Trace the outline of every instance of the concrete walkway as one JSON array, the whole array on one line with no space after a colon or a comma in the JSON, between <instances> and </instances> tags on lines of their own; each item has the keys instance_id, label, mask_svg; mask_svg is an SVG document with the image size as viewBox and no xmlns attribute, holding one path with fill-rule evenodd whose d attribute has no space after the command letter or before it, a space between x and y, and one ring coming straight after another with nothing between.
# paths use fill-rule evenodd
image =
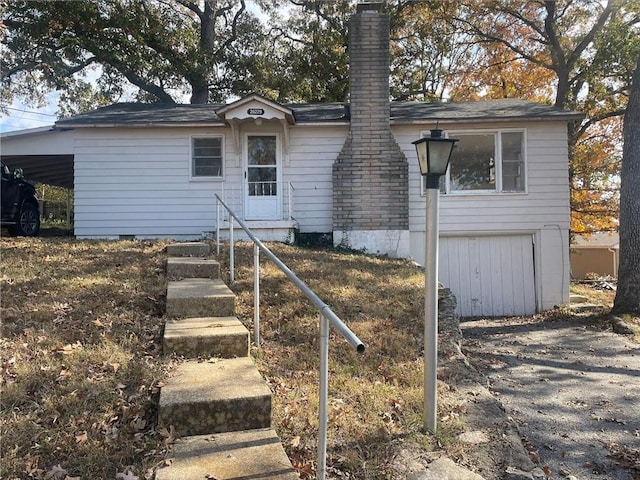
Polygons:
<instances>
[{"instance_id":1,"label":"concrete walkway","mask_svg":"<svg viewBox=\"0 0 640 480\"><path fill-rule=\"evenodd\" d=\"M626 337L604 330L585 319L545 321L538 317L506 319L485 319L460 322L464 337L463 350L472 364L488 377L490 390L502 401L508 415L512 417L531 456L546 473L548 479L613 480L637 480L640 476L640 464L630 465L630 459L640 460L640 346Z\"/></svg>"}]
</instances>

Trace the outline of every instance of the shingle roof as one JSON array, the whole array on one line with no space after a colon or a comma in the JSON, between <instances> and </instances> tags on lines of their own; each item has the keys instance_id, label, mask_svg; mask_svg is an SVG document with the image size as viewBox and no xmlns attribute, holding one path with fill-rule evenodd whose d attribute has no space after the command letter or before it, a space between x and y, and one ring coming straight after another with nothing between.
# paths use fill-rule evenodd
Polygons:
<instances>
[{"instance_id":1,"label":"shingle roof","mask_svg":"<svg viewBox=\"0 0 640 480\"><path fill-rule=\"evenodd\" d=\"M577 120L583 117L581 113L570 111L547 105L520 99L503 99L497 100L470 102L391 102L391 121L395 124L426 123L441 122L467 122L506 119L537 120ZM124 126L158 126L167 125L198 126L223 125L222 121L215 112L225 105L219 104L195 105L188 104L134 103L122 103L105 107L56 122L57 128ZM283 105L293 111L297 123L343 123L349 121L349 106L345 103L308 103Z\"/></svg>"},{"instance_id":2,"label":"shingle roof","mask_svg":"<svg viewBox=\"0 0 640 480\"><path fill-rule=\"evenodd\" d=\"M552 119L565 120L580 120L584 115L578 112L566 110L557 107L521 99L499 99L495 100L468 102L435 102L431 103L419 102L393 102L391 107L392 121L398 123L426 121L473 121L503 119L548 120Z\"/></svg>"},{"instance_id":3,"label":"shingle roof","mask_svg":"<svg viewBox=\"0 0 640 480\"><path fill-rule=\"evenodd\" d=\"M118 103L65 119L57 121L55 126L62 127L77 126L81 127L94 126L146 126L166 124L180 125L184 124L191 125L200 125L223 124L214 112L223 105L212 104L202 105L151 103L147 104L137 103Z\"/></svg>"}]
</instances>

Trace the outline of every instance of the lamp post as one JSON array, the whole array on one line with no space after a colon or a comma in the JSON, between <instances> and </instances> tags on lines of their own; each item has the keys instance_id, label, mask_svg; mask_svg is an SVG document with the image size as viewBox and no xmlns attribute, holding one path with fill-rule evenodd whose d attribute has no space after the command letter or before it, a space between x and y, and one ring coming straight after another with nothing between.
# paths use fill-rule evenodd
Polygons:
<instances>
[{"instance_id":1,"label":"lamp post","mask_svg":"<svg viewBox=\"0 0 640 480\"><path fill-rule=\"evenodd\" d=\"M435 434L437 427L437 359L438 307L437 303L438 287L437 279L438 267L438 234L439 184L440 177L446 173L453 148L458 139L442 138L442 130L436 128L430 131L430 137L425 137L413 142L416 148L421 175L426 178L426 197L425 254L424 264L425 268L425 310L424 345L424 429Z\"/></svg>"}]
</instances>

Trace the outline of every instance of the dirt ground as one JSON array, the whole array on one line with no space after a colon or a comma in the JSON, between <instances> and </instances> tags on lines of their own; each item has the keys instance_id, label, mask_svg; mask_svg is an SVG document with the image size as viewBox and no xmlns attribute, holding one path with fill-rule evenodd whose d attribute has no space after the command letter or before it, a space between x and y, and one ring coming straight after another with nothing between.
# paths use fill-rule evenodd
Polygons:
<instances>
[{"instance_id":1,"label":"dirt ground","mask_svg":"<svg viewBox=\"0 0 640 480\"><path fill-rule=\"evenodd\" d=\"M485 456L500 456L514 433L522 439L528 455L537 468L535 478L594 480L640 480L640 346L628 337L611 332L609 325L602 322L601 317L570 317L557 319L541 316L523 318L477 319L460 322L464 339L463 351L467 359L486 378L488 390L504 406L504 412L487 410L485 423L491 425L491 416L506 431L496 445L484 449L484 460L480 449L472 453L476 459L468 458L466 463L493 463L495 469L478 472L487 478L512 478L508 474L521 459L490 459ZM504 476L495 470L496 462L503 471ZM505 414L511 422L512 427L504 422Z\"/></svg>"}]
</instances>

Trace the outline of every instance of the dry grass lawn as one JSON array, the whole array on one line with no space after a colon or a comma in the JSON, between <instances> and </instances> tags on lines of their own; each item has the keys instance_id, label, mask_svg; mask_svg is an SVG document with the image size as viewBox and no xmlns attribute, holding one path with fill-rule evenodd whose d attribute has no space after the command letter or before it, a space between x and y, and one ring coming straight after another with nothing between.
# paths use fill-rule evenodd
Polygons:
<instances>
[{"instance_id":1,"label":"dry grass lawn","mask_svg":"<svg viewBox=\"0 0 640 480\"><path fill-rule=\"evenodd\" d=\"M153 470L163 463L171 437L168 432L155 428L158 384L177 359L162 359L160 348L165 290L163 242L117 241L84 241L60 238L37 239L3 238L0 275L2 291L2 374L1 419L2 453L0 478L53 478L112 479L128 472L140 478L152 478ZM274 243L270 247L345 320L368 347L362 356L332 331L330 349L329 464L331 474L343 478L392 478L392 458L407 444L425 451L454 446L453 439L461 427L463 414L443 383L440 405L443 420L438 438L422 434L422 273L405 261L373 258L357 254L299 248ZM302 478L314 475L317 443L318 323L316 308L274 267L263 258L262 285L262 349L251 349L274 394L274 424ZM236 248L238 315L252 330L253 286L251 245L240 243Z\"/></svg>"},{"instance_id":2,"label":"dry grass lawn","mask_svg":"<svg viewBox=\"0 0 640 480\"><path fill-rule=\"evenodd\" d=\"M160 355L159 341L163 320L165 283L163 269L163 243L79 241L61 238L2 238L0 270L2 311L0 425L1 448L0 477L5 479L52 478L112 479L130 469L142 478L161 460L166 448L165 439L155 428L157 382L164 376L165 364Z\"/></svg>"},{"instance_id":3,"label":"dry grass lawn","mask_svg":"<svg viewBox=\"0 0 640 480\"><path fill-rule=\"evenodd\" d=\"M4 479L152 479L154 470L165 462L172 436L156 426L158 385L179 359L163 359L160 348L166 291L164 242L124 241L82 241L65 238L2 238L0 270L2 311L0 425L1 446L0 477ZM402 450L423 453L442 449L455 458L465 461L456 436L465 429L465 408L448 379L439 382L439 435L422 434L422 393L423 273L406 261L377 258L353 253L270 244L272 250L338 314L366 344L367 351L361 356L332 329L330 338L329 471L331 477L347 479L395 479L394 462ZM318 310L267 260L262 258L261 348L252 347L253 356L274 393L273 423L302 478L314 478L318 424ZM240 242L236 247L236 283L231 287L238 294L238 317L253 331L252 245ZM222 259L224 278L228 279L228 245L224 246Z\"/></svg>"}]
</instances>

